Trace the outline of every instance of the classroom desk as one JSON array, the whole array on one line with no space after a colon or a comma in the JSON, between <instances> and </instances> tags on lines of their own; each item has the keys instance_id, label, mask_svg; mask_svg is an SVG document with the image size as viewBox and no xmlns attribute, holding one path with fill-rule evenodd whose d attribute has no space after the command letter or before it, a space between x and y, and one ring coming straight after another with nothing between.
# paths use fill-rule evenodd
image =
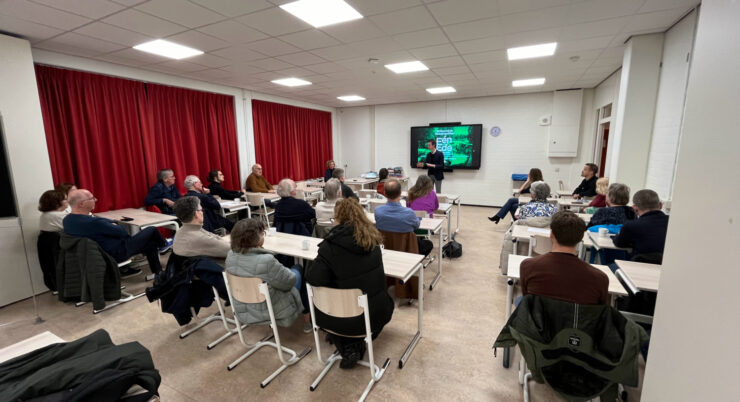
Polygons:
<instances>
[{"instance_id":1,"label":"classroom desk","mask_svg":"<svg viewBox=\"0 0 740 402\"><path fill-rule=\"evenodd\" d=\"M580 210L589 206L587 205L592 201L588 200L578 200L571 198L558 198L557 201L558 205L563 209L566 207L571 209Z\"/></svg>"},{"instance_id":2,"label":"classroom desk","mask_svg":"<svg viewBox=\"0 0 740 402\"><path fill-rule=\"evenodd\" d=\"M636 289L646 291L657 292L659 287L662 265L636 262L632 261L616 260L615 263L624 274L623 279L632 284Z\"/></svg>"},{"instance_id":3,"label":"classroom desk","mask_svg":"<svg viewBox=\"0 0 740 402\"><path fill-rule=\"evenodd\" d=\"M442 275L442 250L444 245L443 240L441 227L444 222L444 219L434 218L422 218L419 229L429 231L432 235L436 234L438 239L438 249L437 264L438 268L436 276L432 281L429 288L430 292L432 290ZM367 212L366 213L367 218L373 223L375 223L375 218L373 213Z\"/></svg>"},{"instance_id":4,"label":"classroom desk","mask_svg":"<svg viewBox=\"0 0 740 402\"><path fill-rule=\"evenodd\" d=\"M252 192L248 192L245 194L252 195L258 195L262 197L266 200L275 201L279 200L281 197L275 193L264 193Z\"/></svg>"},{"instance_id":5,"label":"classroom desk","mask_svg":"<svg viewBox=\"0 0 740 402\"><path fill-rule=\"evenodd\" d=\"M459 232L460 221L461 199L461 195L457 194L442 193L437 196L442 196L447 198L447 202L452 204L455 208L456 222L456 228L455 233Z\"/></svg>"},{"instance_id":6,"label":"classroom desk","mask_svg":"<svg viewBox=\"0 0 740 402\"><path fill-rule=\"evenodd\" d=\"M421 338L422 334L423 310L423 295L424 285L422 260L425 259L422 255L383 249L382 254L385 275L398 279L403 283L407 282L413 275L418 274L419 281L418 290L418 324L417 331L399 361L399 369L403 367ZM283 233L265 236L263 248L273 253L282 254L308 260L314 260L318 254L318 246L324 239ZM302 246L306 239L309 243L309 250L304 250ZM225 236L229 241L231 236Z\"/></svg>"},{"instance_id":7,"label":"classroom desk","mask_svg":"<svg viewBox=\"0 0 740 402\"><path fill-rule=\"evenodd\" d=\"M576 215L581 218L584 222L588 224L590 220L593 215L592 214L578 213Z\"/></svg>"},{"instance_id":8,"label":"classroom desk","mask_svg":"<svg viewBox=\"0 0 740 402\"><path fill-rule=\"evenodd\" d=\"M227 200L218 200L221 207L219 213L225 217L231 214L236 213L241 210L247 210L248 218L251 218L251 210L249 206L248 202L240 199L239 201Z\"/></svg>"},{"instance_id":9,"label":"classroom desk","mask_svg":"<svg viewBox=\"0 0 740 402\"><path fill-rule=\"evenodd\" d=\"M559 198L571 197L572 199L572 191L568 190L557 190L556 193Z\"/></svg>"},{"instance_id":10,"label":"classroom desk","mask_svg":"<svg viewBox=\"0 0 740 402\"><path fill-rule=\"evenodd\" d=\"M516 242L521 241L529 242L531 236L537 235L550 236L550 228L541 228L531 227L524 225L514 225L512 232L512 240L514 243L513 254L516 255L517 249ZM579 257L583 259L585 258L585 250L590 247L595 247L598 251L599 247L604 248L621 249L614 246L611 242L611 238L602 238L598 245L593 242L590 236L591 232L586 231L584 234L582 247L579 251ZM597 233L594 237L598 237Z\"/></svg>"},{"instance_id":11,"label":"classroom desk","mask_svg":"<svg viewBox=\"0 0 740 402\"><path fill-rule=\"evenodd\" d=\"M360 189L364 189L366 185L371 186L368 188L372 189L373 187L372 185L377 183L380 180L376 178L375 179L357 178L345 179L344 184L350 187L354 190Z\"/></svg>"},{"instance_id":12,"label":"classroom desk","mask_svg":"<svg viewBox=\"0 0 740 402\"><path fill-rule=\"evenodd\" d=\"M523 196L519 196L518 199L520 205L523 205L528 203L532 200L531 196L525 196L527 195ZM548 196L547 201L554 204L558 204L559 200L558 198L553 197L549 197Z\"/></svg>"},{"instance_id":13,"label":"classroom desk","mask_svg":"<svg viewBox=\"0 0 740 402\"><path fill-rule=\"evenodd\" d=\"M438 209L433 213L438 214L443 214L447 222L447 233L446 237L448 241L452 239L451 224L451 219L450 215L452 210L452 204L448 203L440 203Z\"/></svg>"},{"instance_id":14,"label":"classroom desk","mask_svg":"<svg viewBox=\"0 0 740 402\"><path fill-rule=\"evenodd\" d=\"M6 347L0 350L0 363L4 362L33 351L56 343L65 343L63 339L48 331L46 331Z\"/></svg>"},{"instance_id":15,"label":"classroom desk","mask_svg":"<svg viewBox=\"0 0 740 402\"><path fill-rule=\"evenodd\" d=\"M144 228L149 227L165 227L177 231L179 227L174 216L147 211L142 209L126 208L127 209L114 210L94 213L94 216L105 218L127 225L131 228L130 233L134 234ZM133 218L131 221L123 221L124 217Z\"/></svg>"},{"instance_id":16,"label":"classroom desk","mask_svg":"<svg viewBox=\"0 0 740 402\"><path fill-rule=\"evenodd\" d=\"M601 237L598 233L587 231L584 237L584 248L593 247L597 251L603 249L609 249L630 251L630 248L622 248L615 246L612 240L613 234L606 237Z\"/></svg>"}]
</instances>

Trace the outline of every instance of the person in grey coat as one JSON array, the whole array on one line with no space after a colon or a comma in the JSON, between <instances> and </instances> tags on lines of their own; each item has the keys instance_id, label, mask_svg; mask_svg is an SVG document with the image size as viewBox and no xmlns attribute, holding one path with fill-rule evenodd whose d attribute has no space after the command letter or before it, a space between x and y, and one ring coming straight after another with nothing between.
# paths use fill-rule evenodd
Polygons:
<instances>
[{"instance_id":1,"label":"person in grey coat","mask_svg":"<svg viewBox=\"0 0 740 402\"><path fill-rule=\"evenodd\" d=\"M305 284L302 279L303 275L303 267L297 264L291 268L287 268L278 261L273 254L262 248L266 228L263 221L256 219L245 219L238 222L234 227L231 233L231 249L228 253L226 260L226 270L231 274L238 276L261 278L268 286L277 325L288 327L303 313L304 319L304 332L311 332L310 317L308 310L308 301ZM268 308L264 302L255 304L235 302L234 309L240 321L247 324L264 323L270 320Z\"/></svg>"}]
</instances>

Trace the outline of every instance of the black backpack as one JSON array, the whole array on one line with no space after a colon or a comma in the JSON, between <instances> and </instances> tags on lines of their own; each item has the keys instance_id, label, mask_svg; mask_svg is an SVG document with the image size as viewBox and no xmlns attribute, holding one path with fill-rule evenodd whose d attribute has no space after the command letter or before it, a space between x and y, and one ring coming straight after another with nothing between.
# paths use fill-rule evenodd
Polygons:
<instances>
[{"instance_id":1,"label":"black backpack","mask_svg":"<svg viewBox=\"0 0 740 402\"><path fill-rule=\"evenodd\" d=\"M443 256L447 258L458 258L462 256L462 246L458 241L452 240L446 244L443 248Z\"/></svg>"}]
</instances>

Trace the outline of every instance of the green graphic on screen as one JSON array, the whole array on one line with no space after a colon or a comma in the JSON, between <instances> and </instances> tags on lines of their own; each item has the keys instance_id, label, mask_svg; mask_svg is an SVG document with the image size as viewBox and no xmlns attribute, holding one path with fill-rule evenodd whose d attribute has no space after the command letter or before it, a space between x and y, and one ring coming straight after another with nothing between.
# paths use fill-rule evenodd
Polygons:
<instances>
[{"instance_id":1,"label":"green graphic on screen","mask_svg":"<svg viewBox=\"0 0 740 402\"><path fill-rule=\"evenodd\" d=\"M450 127L431 127L423 128L424 134L416 137L417 147L418 162L424 162L429 151L426 147L426 142L431 139L436 139L437 143L437 150L443 153L446 167L466 168L470 168L474 166L473 161L474 138L473 136L474 126L452 126Z\"/></svg>"}]
</instances>

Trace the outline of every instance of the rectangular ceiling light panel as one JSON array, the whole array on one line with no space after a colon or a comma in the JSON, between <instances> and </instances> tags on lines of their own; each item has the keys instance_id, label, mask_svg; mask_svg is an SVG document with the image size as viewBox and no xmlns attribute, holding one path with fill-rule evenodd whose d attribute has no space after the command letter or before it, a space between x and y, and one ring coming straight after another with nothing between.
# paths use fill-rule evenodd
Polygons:
<instances>
[{"instance_id":1,"label":"rectangular ceiling light panel","mask_svg":"<svg viewBox=\"0 0 740 402\"><path fill-rule=\"evenodd\" d=\"M508 60L516 60L549 56L554 55L557 45L556 41L552 43L549 43L527 46L511 48L507 49Z\"/></svg>"},{"instance_id":2,"label":"rectangular ceiling light panel","mask_svg":"<svg viewBox=\"0 0 740 402\"><path fill-rule=\"evenodd\" d=\"M290 78L279 79L271 81L273 83L290 87L310 85L312 84L311 82L296 78L292 77Z\"/></svg>"},{"instance_id":3,"label":"rectangular ceiling light panel","mask_svg":"<svg viewBox=\"0 0 740 402\"><path fill-rule=\"evenodd\" d=\"M345 95L347 96L342 96L336 97L339 99L343 101L350 102L356 101L360 101L365 100L365 98L358 95Z\"/></svg>"},{"instance_id":4,"label":"rectangular ceiling light panel","mask_svg":"<svg viewBox=\"0 0 740 402\"><path fill-rule=\"evenodd\" d=\"M343 0L300 0L290 3L280 5L281 8L298 18L317 28L344 22L363 18L363 16Z\"/></svg>"},{"instance_id":5,"label":"rectangular ceiling light panel","mask_svg":"<svg viewBox=\"0 0 740 402\"><path fill-rule=\"evenodd\" d=\"M535 86L542 85L546 82L545 78L532 78L534 79L530 79L516 80L512 81L512 86L514 87Z\"/></svg>"},{"instance_id":6,"label":"rectangular ceiling light panel","mask_svg":"<svg viewBox=\"0 0 740 402\"><path fill-rule=\"evenodd\" d=\"M407 62L392 64L388 64L384 66L394 72L398 74L413 72L430 70L429 68L420 61L413 61Z\"/></svg>"},{"instance_id":7,"label":"rectangular ceiling light panel","mask_svg":"<svg viewBox=\"0 0 740 402\"><path fill-rule=\"evenodd\" d=\"M175 43L160 39L156 40L140 44L133 47L134 49L174 59L178 60L202 54L205 52Z\"/></svg>"},{"instance_id":8,"label":"rectangular ceiling light panel","mask_svg":"<svg viewBox=\"0 0 740 402\"><path fill-rule=\"evenodd\" d=\"M444 87L428 88L425 90L431 94L437 94L452 93L456 92L455 88L454 88L450 86L449 86Z\"/></svg>"}]
</instances>

